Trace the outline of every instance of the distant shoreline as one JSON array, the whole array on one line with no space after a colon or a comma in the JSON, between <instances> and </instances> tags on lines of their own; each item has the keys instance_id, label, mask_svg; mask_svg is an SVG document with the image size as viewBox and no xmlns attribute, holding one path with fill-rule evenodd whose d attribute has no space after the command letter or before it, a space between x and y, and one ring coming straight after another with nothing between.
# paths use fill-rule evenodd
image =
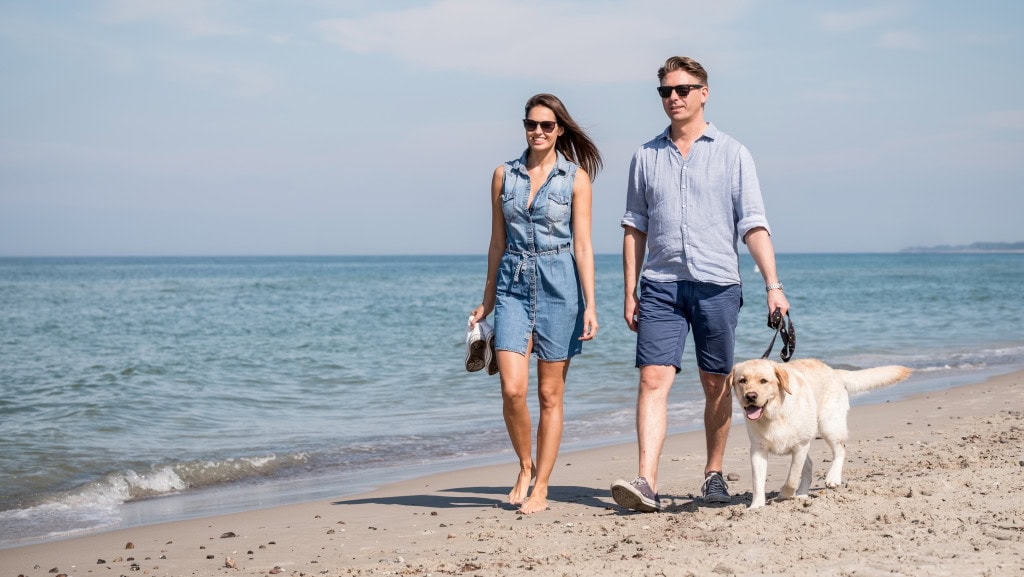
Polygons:
<instances>
[{"instance_id":1,"label":"distant shoreline","mask_svg":"<svg viewBox=\"0 0 1024 577\"><path fill-rule=\"evenodd\" d=\"M911 249L904 249L898 252L905 254L1024 254L1024 249L1011 249L995 250L973 249L957 249L953 248L947 249L921 249L913 248Z\"/></svg>"},{"instance_id":2,"label":"distant shoreline","mask_svg":"<svg viewBox=\"0 0 1024 577\"><path fill-rule=\"evenodd\" d=\"M1019 242L1006 243L996 242L977 242L966 245L939 245L928 247L912 247L904 249L898 252L905 253L960 253L981 254L1002 253L1015 254L1024 253L1024 241Z\"/></svg>"}]
</instances>

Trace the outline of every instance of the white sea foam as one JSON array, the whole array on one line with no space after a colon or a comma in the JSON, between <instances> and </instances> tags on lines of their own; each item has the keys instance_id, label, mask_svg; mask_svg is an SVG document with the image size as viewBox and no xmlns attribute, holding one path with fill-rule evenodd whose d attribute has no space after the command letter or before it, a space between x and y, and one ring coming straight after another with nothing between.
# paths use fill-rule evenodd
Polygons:
<instances>
[{"instance_id":1,"label":"white sea foam","mask_svg":"<svg viewBox=\"0 0 1024 577\"><path fill-rule=\"evenodd\" d=\"M281 457L270 455L227 459L222 461L199 461L174 465L155 466L144 472L128 470L107 475L100 480L87 483L76 488L47 495L27 506L0 511L0 533L5 536L0 546L35 536L59 537L119 524L122 520L120 509L125 503L177 494L190 489L214 486L267 476L280 468L308 462L309 455L304 452Z\"/></svg>"}]
</instances>

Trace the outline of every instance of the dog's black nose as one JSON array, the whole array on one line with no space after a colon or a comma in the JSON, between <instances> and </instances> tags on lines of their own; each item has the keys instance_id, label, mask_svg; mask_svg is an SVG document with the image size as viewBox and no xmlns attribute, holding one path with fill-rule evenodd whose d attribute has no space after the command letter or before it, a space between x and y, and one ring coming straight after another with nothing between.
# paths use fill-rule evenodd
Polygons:
<instances>
[{"instance_id":1,"label":"dog's black nose","mask_svg":"<svg viewBox=\"0 0 1024 577\"><path fill-rule=\"evenodd\" d=\"M757 397L758 397L756 392L750 392L745 395L745 399L749 402L753 403L757 401Z\"/></svg>"}]
</instances>

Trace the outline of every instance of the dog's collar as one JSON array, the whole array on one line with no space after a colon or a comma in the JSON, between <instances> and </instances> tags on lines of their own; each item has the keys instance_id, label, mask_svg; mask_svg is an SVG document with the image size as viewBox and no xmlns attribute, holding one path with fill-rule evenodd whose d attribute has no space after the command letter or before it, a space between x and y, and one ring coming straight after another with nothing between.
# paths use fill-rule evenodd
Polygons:
<instances>
[{"instance_id":1,"label":"dog's collar","mask_svg":"<svg viewBox=\"0 0 1024 577\"><path fill-rule=\"evenodd\" d=\"M783 362L788 362L795 351L795 331L789 313L787 312L784 320L780 308L776 308L769 317L768 322L768 327L774 329L775 332L769 345L761 358L768 359L774 346L776 339L781 332L782 338L782 348L780 351L780 357Z\"/></svg>"}]
</instances>

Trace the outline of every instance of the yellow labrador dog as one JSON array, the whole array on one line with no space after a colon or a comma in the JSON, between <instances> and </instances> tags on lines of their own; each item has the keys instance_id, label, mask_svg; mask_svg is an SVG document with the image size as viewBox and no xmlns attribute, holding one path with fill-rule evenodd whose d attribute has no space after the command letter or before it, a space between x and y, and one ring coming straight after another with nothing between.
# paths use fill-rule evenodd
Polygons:
<instances>
[{"instance_id":1,"label":"yellow labrador dog","mask_svg":"<svg viewBox=\"0 0 1024 577\"><path fill-rule=\"evenodd\" d=\"M780 499L806 496L811 483L812 463L808 453L812 440L820 433L833 452L833 461L825 480L825 487L836 487L841 484L846 442L848 438L847 418L850 394L894 384L907 378L912 370L902 366L886 366L854 371L834 369L819 360L802 359L783 364L758 358L736 364L727 380L746 416L746 426L751 443L750 456L752 472L752 508L764 507L768 454L790 455L792 459L788 476L780 491Z\"/></svg>"}]
</instances>

